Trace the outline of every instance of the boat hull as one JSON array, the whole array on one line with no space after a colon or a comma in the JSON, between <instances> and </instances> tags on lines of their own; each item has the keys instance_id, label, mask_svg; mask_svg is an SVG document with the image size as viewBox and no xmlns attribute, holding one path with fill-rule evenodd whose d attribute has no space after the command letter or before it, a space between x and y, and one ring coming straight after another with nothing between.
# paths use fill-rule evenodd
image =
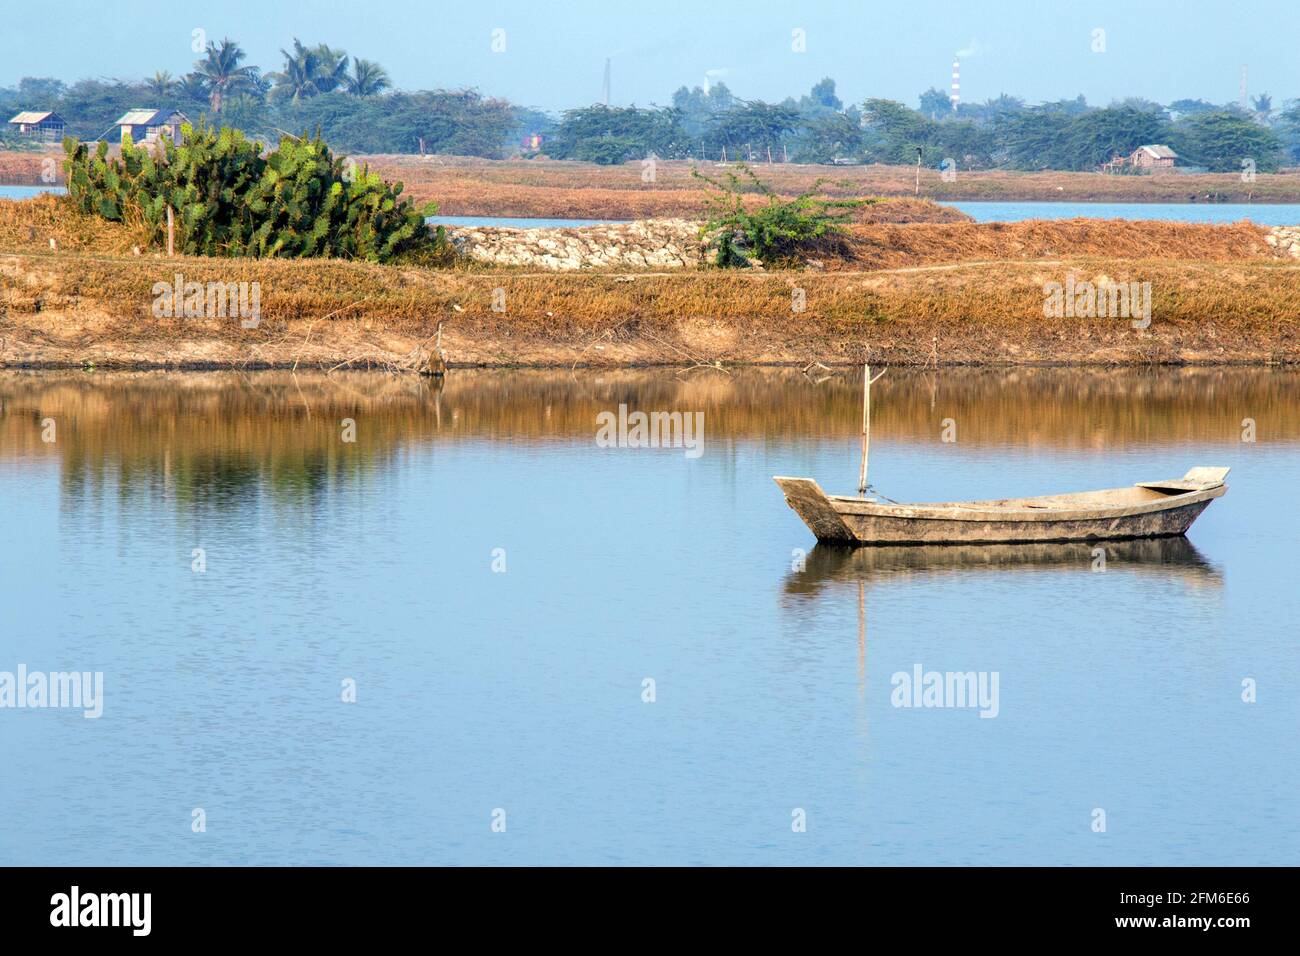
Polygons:
<instances>
[{"instance_id":1,"label":"boat hull","mask_svg":"<svg viewBox=\"0 0 1300 956\"><path fill-rule=\"evenodd\" d=\"M1183 535L1212 500L1228 490L1221 481L1190 489L1142 486L1027 499L929 504L884 504L868 499L829 496L811 479L776 477L790 507L796 511L820 541L865 545L991 544L1121 540Z\"/></svg>"},{"instance_id":2,"label":"boat hull","mask_svg":"<svg viewBox=\"0 0 1300 956\"><path fill-rule=\"evenodd\" d=\"M1203 501L1155 513L1135 516L1044 521L1001 520L977 522L926 518L919 519L891 516L846 515L845 519L858 543L896 544L1016 543L1115 540L1183 535L1210 502Z\"/></svg>"}]
</instances>

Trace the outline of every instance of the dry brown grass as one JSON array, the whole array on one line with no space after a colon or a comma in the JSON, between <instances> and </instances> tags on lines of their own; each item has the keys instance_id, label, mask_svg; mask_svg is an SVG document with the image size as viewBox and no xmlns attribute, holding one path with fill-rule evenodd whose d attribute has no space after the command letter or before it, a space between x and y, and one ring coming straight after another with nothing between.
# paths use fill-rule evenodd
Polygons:
<instances>
[{"instance_id":1,"label":"dry brown grass","mask_svg":"<svg viewBox=\"0 0 1300 956\"><path fill-rule=\"evenodd\" d=\"M0 200L0 249L49 249L49 239L55 239L60 249L72 249L110 253L127 253L137 246L144 252L147 247L147 231L77 213L66 196L42 194L23 201Z\"/></svg>"},{"instance_id":2,"label":"dry brown grass","mask_svg":"<svg viewBox=\"0 0 1300 956\"><path fill-rule=\"evenodd\" d=\"M1247 222L1219 225L1165 221L1140 221L1076 219L1054 221L1034 220L1014 223L875 225L856 226L851 231L849 260L838 264L843 268L889 269L973 261L1004 260L1045 260L1066 257L1103 257L1121 260L1167 259L1195 261L1240 261L1275 258L1277 252L1265 242L1268 229Z\"/></svg>"},{"instance_id":3,"label":"dry brown grass","mask_svg":"<svg viewBox=\"0 0 1300 956\"><path fill-rule=\"evenodd\" d=\"M453 362L475 364L785 363L879 361L895 363L1249 361L1293 360L1300 352L1300 267L1262 262L1212 263L1068 259L1053 263L1009 262L870 272L611 274L452 273L351 263L191 259L155 260L74 254L0 255L0 290L5 314L0 359L15 362L290 364L389 364L430 339L439 323L445 323L444 344ZM1044 283L1062 281L1071 270L1082 278L1151 282L1154 323L1144 332L1119 319L1044 319ZM260 282L263 322L257 330L242 330L236 320L158 319L151 314L152 286L179 271L190 281ZM792 291L803 288L807 311L792 311ZM505 292L507 312L492 312L493 291Z\"/></svg>"},{"instance_id":4,"label":"dry brown grass","mask_svg":"<svg viewBox=\"0 0 1300 956\"><path fill-rule=\"evenodd\" d=\"M974 222L973 217L953 207L941 205L930 200L907 197L891 197L885 201L858 207L854 214L855 221L860 224L885 223L897 224L920 223L947 223Z\"/></svg>"},{"instance_id":5,"label":"dry brown grass","mask_svg":"<svg viewBox=\"0 0 1300 956\"><path fill-rule=\"evenodd\" d=\"M544 160L493 161L467 158L378 155L362 157L387 178L401 180L421 201L435 200L446 215L542 216L560 218L639 218L653 216L697 216L703 199L699 181L691 177L692 161L659 161L654 184L642 183L640 162L614 166ZM959 172L954 182L944 182L936 170L921 171L921 197L928 200L1194 202L1300 202L1300 173L1260 174L1254 183L1243 183L1237 174L1114 176L1090 173ZM915 187L915 168L896 166L827 167L790 164L755 165L757 175L783 195L795 195L813 188L818 179L828 180L823 188L829 195L912 197ZM717 172L713 162L699 165L705 173Z\"/></svg>"},{"instance_id":6,"label":"dry brown grass","mask_svg":"<svg viewBox=\"0 0 1300 956\"><path fill-rule=\"evenodd\" d=\"M873 360L897 363L1247 361L1295 360L1300 348L1300 263L1274 258L1259 226L1077 221L1055 223L863 225L852 230L853 261L832 263L830 270L531 273L518 270L440 270L325 260L236 260L123 254L136 238L128 227L68 214L68 200L43 197L22 203L0 202L0 363L255 365L388 365L427 345L441 322L452 362L476 364L798 363ZM1064 282L1070 272L1083 279L1151 282L1154 323L1144 331L1118 319L1052 319L1043 317L1045 283ZM244 331L236 319L155 318L152 287L178 274L197 282L259 282L262 326ZM505 290L506 312L491 310L495 289ZM794 312L795 289L801 290L807 309ZM48 249L48 234L59 238L58 253Z\"/></svg>"},{"instance_id":7,"label":"dry brown grass","mask_svg":"<svg viewBox=\"0 0 1300 956\"><path fill-rule=\"evenodd\" d=\"M704 190L646 188L637 190L603 187L553 186L490 182L473 178L449 177L435 182L406 184L406 192L421 202L437 202L439 214L451 216L490 216L536 218L625 220L645 218L674 218L703 219L709 211ZM863 222L947 222L970 221L971 217L956 209L937 204L929 200L899 197L859 209L857 219ZM756 207L762 200L755 194L747 203ZM400 178L389 171L385 170L386 178Z\"/></svg>"},{"instance_id":8,"label":"dry brown grass","mask_svg":"<svg viewBox=\"0 0 1300 956\"><path fill-rule=\"evenodd\" d=\"M929 215L928 204L902 200L865 207L866 213L893 205L904 220L850 225L847 244L837 239L833 246L845 255L837 262L829 248L818 255L835 269L891 269L975 261L1049 259L1071 256L1109 257L1123 260L1165 258L1200 261L1240 261L1275 258L1277 252L1263 241L1268 229L1245 222L1223 225L1154 221L1098 220L1030 221L1015 223L939 223L907 221L906 216L913 211L924 219ZM77 214L66 197L45 195L22 201L0 200L0 249L46 251L49 237L56 238L59 248L121 254L138 247L148 255L158 252L148 249L144 230Z\"/></svg>"},{"instance_id":9,"label":"dry brown grass","mask_svg":"<svg viewBox=\"0 0 1300 956\"><path fill-rule=\"evenodd\" d=\"M642 183L640 162L614 166L546 160L488 160L466 157L375 154L356 157L389 178L403 181L416 199L437 202L445 215L506 216L620 219L699 215L703 197L699 182L690 175L693 161L659 161L654 184ZM1237 173L1181 175L1117 176L1080 172L959 171L954 182L944 182L936 169L921 170L921 198L933 201L1103 201L1126 202L1300 202L1300 172L1258 175L1253 183L1243 183ZM811 190L818 179L826 180L825 190L829 195L912 197L915 189L915 167L874 165L843 167L759 163L753 168L783 196ZM56 148L44 152L0 151L0 184L40 185L43 159L50 155L61 163L62 152ZM712 161L697 165L706 173L718 171Z\"/></svg>"},{"instance_id":10,"label":"dry brown grass","mask_svg":"<svg viewBox=\"0 0 1300 956\"><path fill-rule=\"evenodd\" d=\"M62 168L63 154L58 147L37 152L0 150L0 185L43 185L42 174L46 167L44 161L48 158L54 158L59 183L63 183L63 172Z\"/></svg>"},{"instance_id":11,"label":"dry brown grass","mask_svg":"<svg viewBox=\"0 0 1300 956\"><path fill-rule=\"evenodd\" d=\"M703 218L707 212L706 191L691 173L697 164L683 161L659 162L654 183L642 182L640 163L612 166L543 160L488 161L454 157L373 156L360 157L387 178L404 182L407 192L422 202L435 201L443 215L613 219L660 218ZM788 197L819 187L828 196L861 198L882 194L865 186L841 167L772 166L755 167L759 177ZM908 190L893 190L890 202L863 208L858 217L862 222L969 221L970 217L954 209L938 206L929 198L914 199ZM707 175L718 172L711 163L697 167ZM762 200L755 194L753 205Z\"/></svg>"}]
</instances>

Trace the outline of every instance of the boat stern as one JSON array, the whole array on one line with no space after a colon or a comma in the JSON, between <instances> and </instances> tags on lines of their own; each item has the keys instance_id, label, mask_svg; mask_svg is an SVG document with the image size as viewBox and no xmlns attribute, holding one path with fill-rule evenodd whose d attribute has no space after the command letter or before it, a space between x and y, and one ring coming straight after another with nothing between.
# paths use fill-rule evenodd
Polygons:
<instances>
[{"instance_id":1,"label":"boat stern","mask_svg":"<svg viewBox=\"0 0 1300 956\"><path fill-rule=\"evenodd\" d=\"M1203 466L1191 468L1181 479L1172 479L1161 481L1138 482L1135 486L1172 495L1206 491L1215 492L1209 497L1220 497L1228 490L1224 480L1230 471L1229 467L1208 467Z\"/></svg>"}]
</instances>

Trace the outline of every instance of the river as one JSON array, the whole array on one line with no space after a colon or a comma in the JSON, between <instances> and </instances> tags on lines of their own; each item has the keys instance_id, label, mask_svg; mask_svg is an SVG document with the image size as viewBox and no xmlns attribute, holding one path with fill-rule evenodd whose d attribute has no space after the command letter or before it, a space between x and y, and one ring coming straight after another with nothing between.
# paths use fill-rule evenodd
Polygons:
<instances>
[{"instance_id":1,"label":"river","mask_svg":"<svg viewBox=\"0 0 1300 956\"><path fill-rule=\"evenodd\" d=\"M0 372L0 671L102 673L101 717L76 708L0 709L0 861L9 864L567 863L1284 864L1300 853L1296 551L1300 520L1288 497L1300 483L1300 374L1264 369L891 371L873 388L872 483L890 498L925 500L1040 494L1175 477L1195 465L1231 466L1230 491L1199 518L1187 540L1106 547L1103 569L1089 546L960 553L938 549L847 552L818 547L770 480L772 474L807 475L844 494L856 485L861 381L848 371L810 378L796 371L453 372L444 384L380 374ZM699 448L598 448L597 415L627 408L703 413ZM979 708L896 707L897 676L920 668L996 679L997 695Z\"/></svg>"},{"instance_id":2,"label":"river","mask_svg":"<svg viewBox=\"0 0 1300 956\"><path fill-rule=\"evenodd\" d=\"M1168 220L1211 223L1228 223L1246 220L1265 226L1300 225L1300 204L1182 203L1050 202L1019 202L955 201L945 203L968 213L978 222L1083 218L1143 220ZM438 216L427 219L431 223L454 227L567 228L617 223L621 220L463 216ZM26 199L44 192L64 193L63 187L0 185L0 199Z\"/></svg>"},{"instance_id":3,"label":"river","mask_svg":"<svg viewBox=\"0 0 1300 956\"><path fill-rule=\"evenodd\" d=\"M968 213L978 222L1013 222L1034 219L1054 220L1080 218L1177 221L1207 223L1230 223L1244 220L1265 226L1283 226L1300 225L1300 204L1179 203L1059 202L959 202L945 203Z\"/></svg>"}]
</instances>

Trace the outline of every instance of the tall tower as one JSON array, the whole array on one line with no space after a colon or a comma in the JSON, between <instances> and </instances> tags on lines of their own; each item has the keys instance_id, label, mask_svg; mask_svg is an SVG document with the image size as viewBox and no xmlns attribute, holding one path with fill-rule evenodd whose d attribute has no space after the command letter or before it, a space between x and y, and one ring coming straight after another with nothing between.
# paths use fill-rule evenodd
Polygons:
<instances>
[{"instance_id":1,"label":"tall tower","mask_svg":"<svg viewBox=\"0 0 1300 956\"><path fill-rule=\"evenodd\" d=\"M1241 72L1240 88L1239 92L1240 106L1242 110L1248 110L1248 104L1247 82L1248 78L1248 65L1243 65Z\"/></svg>"},{"instance_id":2,"label":"tall tower","mask_svg":"<svg viewBox=\"0 0 1300 956\"><path fill-rule=\"evenodd\" d=\"M608 56L605 60L603 79L603 102L605 106L609 106L610 102L611 70L611 60Z\"/></svg>"},{"instance_id":3,"label":"tall tower","mask_svg":"<svg viewBox=\"0 0 1300 956\"><path fill-rule=\"evenodd\" d=\"M952 66L952 77L950 99L953 112L957 111L960 97L960 89L959 74L960 64L958 59L954 58Z\"/></svg>"}]
</instances>

